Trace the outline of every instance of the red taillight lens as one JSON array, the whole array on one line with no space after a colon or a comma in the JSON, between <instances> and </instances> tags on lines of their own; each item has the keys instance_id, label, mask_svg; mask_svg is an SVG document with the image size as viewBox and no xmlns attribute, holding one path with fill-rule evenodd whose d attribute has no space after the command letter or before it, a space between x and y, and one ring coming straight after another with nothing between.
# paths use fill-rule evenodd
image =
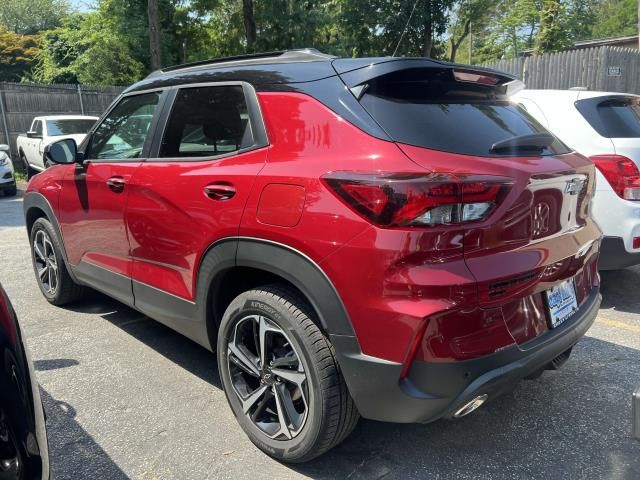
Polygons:
<instances>
[{"instance_id":1,"label":"red taillight lens","mask_svg":"<svg viewBox=\"0 0 640 480\"><path fill-rule=\"evenodd\" d=\"M590 158L609 183L618 196L627 200L640 200L640 171L634 162L630 159L624 156L610 154L612 155L599 155L591 156Z\"/></svg>"},{"instance_id":2,"label":"red taillight lens","mask_svg":"<svg viewBox=\"0 0 640 480\"><path fill-rule=\"evenodd\" d=\"M510 179L500 177L478 176L457 176L446 174L367 174L347 172L336 172L323 177L324 181L339 198L356 211L375 224L382 227L425 226L456 224L482 220L487 218L504 197L511 183Z\"/></svg>"}]
</instances>

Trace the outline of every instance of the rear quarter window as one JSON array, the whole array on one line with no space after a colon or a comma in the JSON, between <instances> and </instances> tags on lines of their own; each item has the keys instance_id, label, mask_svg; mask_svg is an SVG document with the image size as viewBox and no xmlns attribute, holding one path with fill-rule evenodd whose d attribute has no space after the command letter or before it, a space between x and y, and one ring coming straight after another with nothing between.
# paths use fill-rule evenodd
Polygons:
<instances>
[{"instance_id":1,"label":"rear quarter window","mask_svg":"<svg viewBox=\"0 0 640 480\"><path fill-rule=\"evenodd\" d=\"M575 102L575 106L581 114L598 134L607 138L640 138L640 97L611 96L607 97L598 97L579 100Z\"/></svg>"},{"instance_id":2,"label":"rear quarter window","mask_svg":"<svg viewBox=\"0 0 640 480\"><path fill-rule=\"evenodd\" d=\"M449 69L410 69L382 76L369 82L361 98L361 104L395 141L420 147L454 153L479 156L496 156L491 151L492 144L512 137L547 132L545 128L519 105L512 103L505 97L497 96L491 87L456 81ZM567 153L569 149L558 140L542 151L543 155Z\"/></svg>"}]
</instances>

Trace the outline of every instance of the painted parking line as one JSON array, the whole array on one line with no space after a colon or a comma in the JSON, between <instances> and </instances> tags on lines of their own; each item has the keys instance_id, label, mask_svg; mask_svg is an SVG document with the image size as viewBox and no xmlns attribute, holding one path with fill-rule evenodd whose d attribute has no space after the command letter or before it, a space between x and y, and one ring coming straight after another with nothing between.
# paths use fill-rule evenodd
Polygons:
<instances>
[{"instance_id":1,"label":"painted parking line","mask_svg":"<svg viewBox=\"0 0 640 480\"><path fill-rule=\"evenodd\" d=\"M612 320L600 317L596 317L596 323L604 324L610 326L621 329L637 333L640 333L640 326L631 325L620 321Z\"/></svg>"}]
</instances>

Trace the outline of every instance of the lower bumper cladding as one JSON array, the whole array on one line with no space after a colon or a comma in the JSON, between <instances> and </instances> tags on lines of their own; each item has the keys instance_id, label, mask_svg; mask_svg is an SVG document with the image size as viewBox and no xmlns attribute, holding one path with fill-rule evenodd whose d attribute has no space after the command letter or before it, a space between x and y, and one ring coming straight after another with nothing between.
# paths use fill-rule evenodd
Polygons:
<instances>
[{"instance_id":1,"label":"lower bumper cladding","mask_svg":"<svg viewBox=\"0 0 640 480\"><path fill-rule=\"evenodd\" d=\"M601 300L599 288L594 287L575 314L560 326L523 345L510 347L495 353L471 360L443 363L416 361L412 363L405 379L401 379L402 364L387 361L362 354L355 337L331 335L340 364L351 394L362 416L374 420L402 423L426 423L445 417L463 416L467 407L474 406L473 410L485 401L512 389L519 381L548 367L559 359L565 360L571 349L592 325L597 315Z\"/></svg>"}]
</instances>

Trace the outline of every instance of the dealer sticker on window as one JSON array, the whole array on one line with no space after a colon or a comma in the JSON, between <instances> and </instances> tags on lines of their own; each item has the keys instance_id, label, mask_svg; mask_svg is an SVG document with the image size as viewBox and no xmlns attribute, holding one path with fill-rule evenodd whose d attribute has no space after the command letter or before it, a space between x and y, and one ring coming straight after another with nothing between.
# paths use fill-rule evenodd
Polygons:
<instances>
[{"instance_id":1,"label":"dealer sticker on window","mask_svg":"<svg viewBox=\"0 0 640 480\"><path fill-rule=\"evenodd\" d=\"M578 305L575 290L574 279L569 279L547 291L545 293L550 315L551 328L556 328L574 314L578 309Z\"/></svg>"}]
</instances>

